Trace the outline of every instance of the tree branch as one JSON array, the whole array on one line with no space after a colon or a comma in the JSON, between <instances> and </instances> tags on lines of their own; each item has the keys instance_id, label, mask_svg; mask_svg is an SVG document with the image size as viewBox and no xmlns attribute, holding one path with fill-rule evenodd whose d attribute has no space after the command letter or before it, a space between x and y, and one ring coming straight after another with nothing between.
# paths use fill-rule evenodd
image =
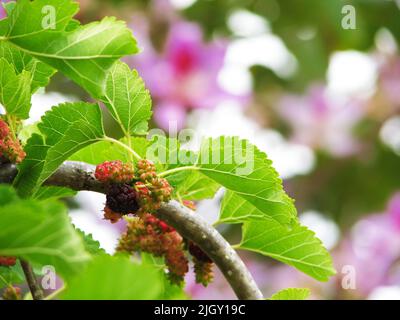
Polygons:
<instances>
[{"instance_id":1,"label":"tree branch","mask_svg":"<svg viewBox=\"0 0 400 320\"><path fill-rule=\"evenodd\" d=\"M34 300L43 300L44 296L43 292L38 283L31 266L28 262L24 260L20 260L21 265L26 279L31 293Z\"/></svg>"},{"instance_id":2,"label":"tree branch","mask_svg":"<svg viewBox=\"0 0 400 320\"><path fill-rule=\"evenodd\" d=\"M156 214L158 218L165 221L172 226L184 237L193 241L213 260L222 272L239 299L249 300L262 299L263 297L254 280L247 268L236 252L224 238L220 235L218 231L207 223L203 218L179 203L173 200L168 203L164 203L161 208ZM84 190L104 193L105 189L104 185L95 179L93 174L94 170L94 166L79 162L66 162L44 183L47 185L68 187L74 190L80 191ZM8 164L0 166L0 183L11 183L17 174L17 168L13 165Z\"/></svg>"}]
</instances>

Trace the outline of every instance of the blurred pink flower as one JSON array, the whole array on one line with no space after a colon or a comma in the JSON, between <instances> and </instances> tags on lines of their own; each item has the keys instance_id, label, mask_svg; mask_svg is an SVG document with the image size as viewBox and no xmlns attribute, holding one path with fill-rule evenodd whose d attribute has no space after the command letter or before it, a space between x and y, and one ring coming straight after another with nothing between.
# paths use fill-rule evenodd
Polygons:
<instances>
[{"instance_id":1,"label":"blurred pink flower","mask_svg":"<svg viewBox=\"0 0 400 320\"><path fill-rule=\"evenodd\" d=\"M344 241L337 254L337 259L345 264L354 266L357 273L357 291L364 296L368 295L373 289L379 286L392 285L399 285L400 271L398 264L400 257L400 194L396 194L389 202L386 212L372 215L366 218L361 220L354 226L349 238Z\"/></svg>"},{"instance_id":2,"label":"blurred pink flower","mask_svg":"<svg viewBox=\"0 0 400 320\"><path fill-rule=\"evenodd\" d=\"M379 72L380 85L384 93L385 98L392 104L394 108L398 108L400 105L400 89L399 91L400 83L400 60L398 56L392 57L387 57L381 64Z\"/></svg>"},{"instance_id":3,"label":"blurred pink flower","mask_svg":"<svg viewBox=\"0 0 400 320\"><path fill-rule=\"evenodd\" d=\"M353 135L354 126L360 121L364 113L361 103L355 100L340 100L330 96L325 88L320 86L316 86L311 88L307 96L287 96L283 98L279 106L278 112L292 126L292 139L295 142L305 144L317 149L325 150L334 156L340 157L355 154L359 149L360 145Z\"/></svg>"},{"instance_id":4,"label":"blurred pink flower","mask_svg":"<svg viewBox=\"0 0 400 320\"><path fill-rule=\"evenodd\" d=\"M244 98L230 95L221 89L217 81L219 72L223 65L227 44L223 41L204 42L202 32L199 26L195 24L181 21L172 23L162 52L158 54L149 42L147 35L147 28L142 19L141 25L133 28L141 46L145 46L143 52L136 57L130 58L129 63L137 69L145 81L155 101L155 120L160 127L167 129L170 121L176 121L179 129L185 125L186 113L191 109L212 109L220 102L229 98Z\"/></svg>"}]
</instances>

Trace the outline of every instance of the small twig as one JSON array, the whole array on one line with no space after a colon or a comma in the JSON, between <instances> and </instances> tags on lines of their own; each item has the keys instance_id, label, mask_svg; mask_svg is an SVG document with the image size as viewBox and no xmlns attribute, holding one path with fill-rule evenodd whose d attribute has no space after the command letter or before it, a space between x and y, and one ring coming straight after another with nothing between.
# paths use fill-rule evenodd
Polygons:
<instances>
[{"instance_id":1,"label":"small twig","mask_svg":"<svg viewBox=\"0 0 400 320\"><path fill-rule=\"evenodd\" d=\"M191 170L198 170L198 167L194 166L183 166L185 167L180 167L172 169L162 172L159 174L157 175L160 177L165 177L169 175L184 171Z\"/></svg>"},{"instance_id":2,"label":"small twig","mask_svg":"<svg viewBox=\"0 0 400 320\"><path fill-rule=\"evenodd\" d=\"M43 292L38 283L31 266L27 261L21 260L20 260L23 271L29 287L31 293L34 300L43 300L44 296Z\"/></svg>"},{"instance_id":3,"label":"small twig","mask_svg":"<svg viewBox=\"0 0 400 320\"><path fill-rule=\"evenodd\" d=\"M116 144L121 147L128 151L130 155L132 155L137 161L142 159L142 157L133 150L131 146L131 144L129 141L129 146L126 144L120 141L110 137L106 136L104 138L103 136L103 141L107 141Z\"/></svg>"},{"instance_id":4,"label":"small twig","mask_svg":"<svg viewBox=\"0 0 400 320\"><path fill-rule=\"evenodd\" d=\"M208 224L201 216L196 214L176 201L171 201L162 205L161 209L156 213L157 217L165 221L170 224L184 237L195 242L217 265L224 275L239 299L245 299L249 300L262 299L263 297L250 273L236 252L226 240L219 234L217 230ZM62 186L67 187L79 191L84 190L105 193L105 186L94 178L93 174L95 167L91 165L79 162L66 162L46 181L45 185ZM11 183L16 175L17 171L16 167L11 165L0 165L0 183Z\"/></svg>"}]
</instances>

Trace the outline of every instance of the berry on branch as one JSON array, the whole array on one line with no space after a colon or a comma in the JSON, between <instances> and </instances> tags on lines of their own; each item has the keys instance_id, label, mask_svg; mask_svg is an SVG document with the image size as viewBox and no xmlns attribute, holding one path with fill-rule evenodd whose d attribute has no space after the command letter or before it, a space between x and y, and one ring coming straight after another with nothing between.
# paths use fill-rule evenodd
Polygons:
<instances>
[{"instance_id":1,"label":"berry on branch","mask_svg":"<svg viewBox=\"0 0 400 320\"><path fill-rule=\"evenodd\" d=\"M149 160L145 159L143 159L138 161L137 166L137 174L140 180L144 183L153 183L153 181L156 177L156 168L153 162Z\"/></svg>"},{"instance_id":2,"label":"berry on branch","mask_svg":"<svg viewBox=\"0 0 400 320\"><path fill-rule=\"evenodd\" d=\"M213 263L201 261L195 258L193 259L194 265L194 270L196 278L196 283L203 284L201 285L206 286L213 281L214 276L213 271Z\"/></svg>"},{"instance_id":3,"label":"berry on branch","mask_svg":"<svg viewBox=\"0 0 400 320\"><path fill-rule=\"evenodd\" d=\"M164 257L166 265L169 271L168 276L171 282L179 284L183 281L185 275L188 271L188 261L185 255L184 250L183 239L174 229L164 222L148 213L141 217L137 217L128 222L127 230L120 239L117 250L132 253L139 251L150 253L158 257Z\"/></svg>"},{"instance_id":4,"label":"berry on branch","mask_svg":"<svg viewBox=\"0 0 400 320\"><path fill-rule=\"evenodd\" d=\"M121 183L127 183L131 182L134 178L134 168L132 164L128 163L124 163L119 160L113 161L105 162L101 164L96 167L95 175L96 179L102 182Z\"/></svg>"},{"instance_id":5,"label":"berry on branch","mask_svg":"<svg viewBox=\"0 0 400 320\"><path fill-rule=\"evenodd\" d=\"M107 201L106 202L106 206L114 212L119 213L123 215L131 213L135 213L139 210L139 205L137 201L137 193L135 189L128 184L111 184L108 189L106 197Z\"/></svg>"}]
</instances>

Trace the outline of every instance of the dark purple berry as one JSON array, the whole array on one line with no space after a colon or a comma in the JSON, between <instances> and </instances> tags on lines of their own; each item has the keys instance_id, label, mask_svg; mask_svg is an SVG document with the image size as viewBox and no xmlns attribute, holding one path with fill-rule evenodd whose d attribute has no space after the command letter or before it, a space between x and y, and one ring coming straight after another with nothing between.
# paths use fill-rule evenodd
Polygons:
<instances>
[{"instance_id":1,"label":"dark purple berry","mask_svg":"<svg viewBox=\"0 0 400 320\"><path fill-rule=\"evenodd\" d=\"M113 184L109 186L106 199L107 199L106 206L115 212L122 214L136 213L139 209L139 205L137 201L137 193L134 188L127 184Z\"/></svg>"},{"instance_id":2,"label":"dark purple berry","mask_svg":"<svg viewBox=\"0 0 400 320\"><path fill-rule=\"evenodd\" d=\"M190 241L189 244L189 248L188 248L191 255L198 260L202 262L211 263L212 261L204 251L197 245L194 242Z\"/></svg>"}]
</instances>

